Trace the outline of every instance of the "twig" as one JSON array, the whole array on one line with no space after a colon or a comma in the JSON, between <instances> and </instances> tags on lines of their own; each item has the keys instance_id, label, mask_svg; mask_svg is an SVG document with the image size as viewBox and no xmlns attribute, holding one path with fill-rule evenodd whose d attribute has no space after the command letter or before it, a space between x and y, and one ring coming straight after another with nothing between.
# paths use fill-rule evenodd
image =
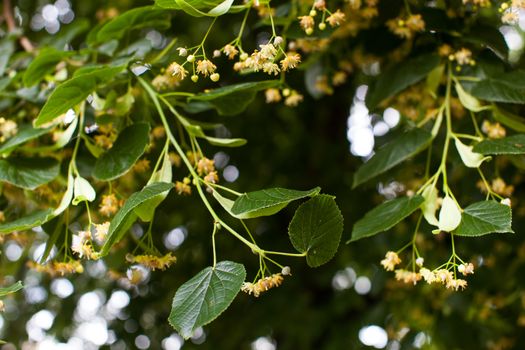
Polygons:
<instances>
[{"instance_id":1,"label":"twig","mask_svg":"<svg viewBox=\"0 0 525 350\"><path fill-rule=\"evenodd\" d=\"M13 12L11 2L11 0L3 0L3 13L6 23L9 32L14 32L16 29L16 24L15 20L13 16ZM19 39L20 44L26 52L34 52L34 46L26 36L21 36Z\"/></svg>"}]
</instances>

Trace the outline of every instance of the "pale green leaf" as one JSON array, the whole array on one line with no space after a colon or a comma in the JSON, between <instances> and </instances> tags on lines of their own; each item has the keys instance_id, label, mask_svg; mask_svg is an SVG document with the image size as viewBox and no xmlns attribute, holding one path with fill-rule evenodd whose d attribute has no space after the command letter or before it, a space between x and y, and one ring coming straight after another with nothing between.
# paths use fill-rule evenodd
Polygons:
<instances>
[{"instance_id":1,"label":"pale green leaf","mask_svg":"<svg viewBox=\"0 0 525 350\"><path fill-rule=\"evenodd\" d=\"M96 197L96 193L94 189L88 181L80 176L77 176L74 181L74 196L72 202L74 206L83 201L87 201L92 202Z\"/></svg>"},{"instance_id":2,"label":"pale green leaf","mask_svg":"<svg viewBox=\"0 0 525 350\"><path fill-rule=\"evenodd\" d=\"M199 273L180 287L175 294L169 319L169 323L176 329L183 338L187 339L191 337L196 329L209 323L215 319L228 308L238 293L246 277L246 273L243 265L229 261L223 261L218 263L215 267L208 267Z\"/></svg>"},{"instance_id":3,"label":"pale green leaf","mask_svg":"<svg viewBox=\"0 0 525 350\"><path fill-rule=\"evenodd\" d=\"M137 218L134 209L144 202L166 191L168 191L173 187L172 183L156 182L143 188L142 190L131 195L117 213L111 222L110 225L106 241L101 250L101 256L107 255L112 246L121 240L126 232Z\"/></svg>"},{"instance_id":4,"label":"pale green leaf","mask_svg":"<svg viewBox=\"0 0 525 350\"><path fill-rule=\"evenodd\" d=\"M62 51L58 50L53 47L44 47L30 64L24 73L23 78L23 82L25 86L30 87L38 83L48 74L52 73L59 62L60 62L65 58L69 57L75 54L75 51Z\"/></svg>"},{"instance_id":5,"label":"pale green leaf","mask_svg":"<svg viewBox=\"0 0 525 350\"><path fill-rule=\"evenodd\" d=\"M311 267L317 267L324 264L333 258L339 245L343 229L343 218L333 196L325 195L321 194L300 205L289 225L288 232L292 243L295 249L302 253L306 253L307 264Z\"/></svg>"},{"instance_id":6,"label":"pale green leaf","mask_svg":"<svg viewBox=\"0 0 525 350\"><path fill-rule=\"evenodd\" d=\"M169 193L169 190L167 190L162 193L157 195L138 206L134 210L139 217L142 221L147 222L151 221L153 219L155 211L159 204L166 198ZM159 182L172 183L172 166L169 155L166 151L163 158L162 165L160 169L154 173L148 182L148 185L154 183Z\"/></svg>"},{"instance_id":7,"label":"pale green leaf","mask_svg":"<svg viewBox=\"0 0 525 350\"><path fill-rule=\"evenodd\" d=\"M354 175L353 182L353 188L392 168L398 164L427 148L432 139L432 134L420 128L415 128L398 137L378 150L371 159L370 159L359 168Z\"/></svg>"},{"instance_id":8,"label":"pale green leaf","mask_svg":"<svg viewBox=\"0 0 525 350\"><path fill-rule=\"evenodd\" d=\"M118 74L124 70L126 66L118 66L116 67L99 67L91 71L87 71L83 74L76 75L58 86L52 93L41 110L35 122L35 127L39 127L53 120L63 114L83 101L100 85L104 84L111 80Z\"/></svg>"},{"instance_id":9,"label":"pale green leaf","mask_svg":"<svg viewBox=\"0 0 525 350\"><path fill-rule=\"evenodd\" d=\"M230 211L235 215L244 218L252 218L272 215L278 212L287 206L290 202L307 197L312 197L318 195L320 191L319 187L306 191L300 191L281 188L271 188L243 194L236 199Z\"/></svg>"},{"instance_id":10,"label":"pale green leaf","mask_svg":"<svg viewBox=\"0 0 525 350\"><path fill-rule=\"evenodd\" d=\"M43 210L36 211L25 216L19 218L10 222L0 224L0 233L11 233L17 231L23 231L28 230L34 227L40 226L53 218L53 209L47 209Z\"/></svg>"},{"instance_id":11,"label":"pale green leaf","mask_svg":"<svg viewBox=\"0 0 525 350\"><path fill-rule=\"evenodd\" d=\"M479 236L491 233L514 233L511 226L512 222L512 215L510 207L495 201L489 200L491 201L483 201L474 203L465 208L462 214L462 218L459 226L454 233L461 236Z\"/></svg>"},{"instance_id":12,"label":"pale green leaf","mask_svg":"<svg viewBox=\"0 0 525 350\"><path fill-rule=\"evenodd\" d=\"M16 292L24 288L24 287L21 281L19 281L15 283L8 287L6 287L0 288L0 297L3 297L9 294L15 293Z\"/></svg>"},{"instance_id":13,"label":"pale green leaf","mask_svg":"<svg viewBox=\"0 0 525 350\"><path fill-rule=\"evenodd\" d=\"M152 28L165 29L170 27L170 14L162 9L156 8L153 6L146 6L132 9L121 14L103 25L96 34L96 42L107 42L113 39L120 39L128 32L132 30L147 28Z\"/></svg>"},{"instance_id":14,"label":"pale green leaf","mask_svg":"<svg viewBox=\"0 0 525 350\"><path fill-rule=\"evenodd\" d=\"M115 179L126 173L131 168L144 152L149 142L149 136L150 126L146 123L136 123L127 127L121 131L117 139L111 148L97 159L93 172L93 176L98 179L107 181Z\"/></svg>"},{"instance_id":15,"label":"pale green leaf","mask_svg":"<svg viewBox=\"0 0 525 350\"><path fill-rule=\"evenodd\" d=\"M353 228L351 242L367 237L372 236L384 231L388 230L418 209L424 203L424 199L421 195L417 195L410 197L402 197L387 201L368 212L364 217L355 223Z\"/></svg>"}]
</instances>

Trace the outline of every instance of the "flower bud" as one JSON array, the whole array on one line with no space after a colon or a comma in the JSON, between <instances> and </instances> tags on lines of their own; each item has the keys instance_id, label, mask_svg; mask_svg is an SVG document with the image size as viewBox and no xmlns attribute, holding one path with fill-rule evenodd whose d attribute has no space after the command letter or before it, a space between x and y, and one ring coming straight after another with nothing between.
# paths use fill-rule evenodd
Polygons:
<instances>
[{"instance_id":1,"label":"flower bud","mask_svg":"<svg viewBox=\"0 0 525 350\"><path fill-rule=\"evenodd\" d=\"M318 26L321 31L325 30L326 29L326 25L323 21L321 24L320 22Z\"/></svg>"},{"instance_id":2,"label":"flower bud","mask_svg":"<svg viewBox=\"0 0 525 350\"><path fill-rule=\"evenodd\" d=\"M191 76L191 80L195 83L197 82L199 78L198 75L195 74Z\"/></svg>"},{"instance_id":3,"label":"flower bud","mask_svg":"<svg viewBox=\"0 0 525 350\"><path fill-rule=\"evenodd\" d=\"M210 75L210 79L214 82L215 82L219 81L220 77L219 73L214 73Z\"/></svg>"},{"instance_id":4,"label":"flower bud","mask_svg":"<svg viewBox=\"0 0 525 350\"><path fill-rule=\"evenodd\" d=\"M186 60L191 63L195 61L195 56L193 55L189 55Z\"/></svg>"}]
</instances>

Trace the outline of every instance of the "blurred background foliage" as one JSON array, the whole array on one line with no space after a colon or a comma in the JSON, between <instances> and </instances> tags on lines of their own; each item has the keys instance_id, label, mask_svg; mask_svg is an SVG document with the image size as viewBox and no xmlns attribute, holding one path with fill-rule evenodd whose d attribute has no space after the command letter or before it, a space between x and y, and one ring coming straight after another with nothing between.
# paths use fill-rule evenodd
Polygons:
<instances>
[{"instance_id":1,"label":"blurred background foliage","mask_svg":"<svg viewBox=\"0 0 525 350\"><path fill-rule=\"evenodd\" d=\"M197 198L177 196L173 191L159 207L153 230L157 246L163 251L173 250L178 262L166 272L148 272L146 281L135 286L123 283L115 275L124 275L128 267L124 256L134 246L131 240L124 242L119 250L103 261L86 261L84 273L63 278L51 278L28 269L26 263L48 236L42 232L7 236L2 245L1 270L6 281L22 280L26 286L25 290L5 300L5 312L0 315L1 337L8 342L2 349L159 348L172 349L351 349L370 348L409 349L522 349L525 344L525 295L523 276L525 272L525 246L521 232L524 226L522 170L505 159L498 160L502 176L515 186L513 227L516 234L496 234L477 239L459 238L457 249L479 266L465 291L455 292L427 284L412 286L397 282L378 265L386 251L404 245L416 223L409 219L387 233L347 245L342 243L335 258L323 267L311 269L300 259L281 259L290 267L293 274L281 287L257 298L241 293L227 311L185 343L166 322L175 290L211 262L210 216ZM380 177L380 184L372 182L352 191L352 176L364 159L351 153L348 135L352 105L362 102L366 87L384 67L396 64L396 54L414 49L422 52L436 50L439 44L478 36L476 56L497 59L490 41L507 46L495 7L478 16L449 16L430 7L423 7L427 28L457 28L455 36L428 30L410 44L389 32L383 23L397 15L404 5L402 1L380 1L379 14L373 25L334 43L328 50L289 76L287 82L305 94L305 101L295 108L266 104L261 95L240 115L225 118L212 111L195 114L197 120L223 122L225 133L246 138L246 147L225 150L206 145L204 153L215 156L217 168L234 174L232 187L241 192L276 186L303 189L322 186L323 192L335 195L345 218L344 242L350 238L352 224L385 198L410 188L424 172L424 156L418 157ZM83 47L86 32L107 15L152 3L148 1L37 1L21 0L12 2L26 35L39 47L63 42L76 49ZM291 248L286 229L296 207L292 205L278 215L249 221L262 247L285 251ZM199 43L211 20L173 11L170 29L157 35L177 38L181 46ZM344 56L353 59L354 70L344 85L334 89L333 94L307 93L304 85L311 88L316 69L332 69ZM226 234L220 233L218 240L219 258L245 263L249 276L257 272L258 259ZM242 15L228 15L220 18L209 39L208 48L219 48L236 35ZM469 201L484 196L474 184L474 171L457 166L450 170L453 186L462 189L458 196ZM433 236L429 227L423 227L422 255L440 262L448 256L449 246L445 236ZM66 18L58 29L33 18L48 4L66 6L75 16ZM262 37L268 37L268 27L258 25L254 14L244 40L246 48L254 49ZM244 80L229 69L225 57L216 61L221 70L221 85ZM402 112L401 121L386 134L375 138L375 148L398 135L409 120ZM127 40L150 38L159 48L166 43L146 28ZM19 101L3 93L0 114ZM521 48L514 46L512 68L522 67ZM128 177L133 187L146 182L148 177L133 173ZM460 13L464 5L457 0L445 3L451 11ZM139 98L132 113L151 113ZM190 91L199 91L209 86L184 82ZM371 114L372 126L384 120L381 112ZM515 26L512 33L522 42L522 27ZM82 149L85 160L80 166L89 168L91 160ZM137 234L146 227L136 224L131 230ZM149 156L153 163L160 149L154 149ZM488 34L474 29L481 22ZM18 63L22 65L24 54L20 50ZM466 119L456 118L457 128Z\"/></svg>"}]
</instances>

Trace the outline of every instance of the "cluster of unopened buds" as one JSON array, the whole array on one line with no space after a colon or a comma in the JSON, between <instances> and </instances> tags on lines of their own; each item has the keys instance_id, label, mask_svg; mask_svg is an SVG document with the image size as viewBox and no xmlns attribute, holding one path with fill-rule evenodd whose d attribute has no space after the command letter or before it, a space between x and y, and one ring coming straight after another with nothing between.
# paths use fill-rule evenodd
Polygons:
<instances>
[{"instance_id":1,"label":"cluster of unopened buds","mask_svg":"<svg viewBox=\"0 0 525 350\"><path fill-rule=\"evenodd\" d=\"M419 272L402 269L396 269L395 267L401 263L402 261L396 252L390 251L386 253L385 258L381 261L381 265L388 271L394 271L396 280L416 285L418 281L423 280L429 284L438 283L444 284L447 289L452 289L456 291L467 288L467 281L456 276L459 273L464 276L474 273L474 265L471 263L462 263L458 265L454 264L446 264L445 268L440 268L433 270L423 267L424 261L423 257L418 257L414 263L419 267ZM453 271L446 267L450 265L453 269Z\"/></svg>"},{"instance_id":2,"label":"cluster of unopened buds","mask_svg":"<svg viewBox=\"0 0 525 350\"><path fill-rule=\"evenodd\" d=\"M138 255L126 254L126 260L130 263L136 263L141 265L154 271L157 270L164 270L171 266L176 261L176 257L170 252L164 256L148 255Z\"/></svg>"},{"instance_id":3,"label":"cluster of unopened buds","mask_svg":"<svg viewBox=\"0 0 525 350\"><path fill-rule=\"evenodd\" d=\"M326 23L327 23L332 27L336 27L341 25L345 20L345 14L339 10L339 9L332 13L326 7L325 0L316 0L313 5L308 15L298 17L301 27L307 35L312 35L314 31L315 23L315 18L318 14L318 11L321 12L321 20L318 26L319 30L325 30L327 26Z\"/></svg>"}]
</instances>

